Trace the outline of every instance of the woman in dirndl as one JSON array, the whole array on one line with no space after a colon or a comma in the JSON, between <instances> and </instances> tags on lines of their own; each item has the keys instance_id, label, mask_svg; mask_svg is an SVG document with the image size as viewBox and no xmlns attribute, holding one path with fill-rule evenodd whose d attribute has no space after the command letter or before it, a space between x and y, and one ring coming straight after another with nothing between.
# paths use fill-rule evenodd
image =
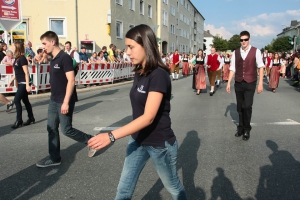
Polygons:
<instances>
[{"instance_id":1,"label":"woman in dirndl","mask_svg":"<svg viewBox=\"0 0 300 200\"><path fill-rule=\"evenodd\" d=\"M279 80L281 69L281 68L283 64L280 58L279 57L278 53L276 53L274 54L274 58L275 59L271 60L270 67L270 75L269 84L269 88L271 88L273 93L275 93L278 86Z\"/></svg>"},{"instance_id":2,"label":"woman in dirndl","mask_svg":"<svg viewBox=\"0 0 300 200\"><path fill-rule=\"evenodd\" d=\"M226 54L224 59L223 72L223 78L222 76L223 82L228 82L229 75L230 69L229 70L230 66L230 55L228 54Z\"/></svg>"},{"instance_id":3,"label":"woman in dirndl","mask_svg":"<svg viewBox=\"0 0 300 200\"><path fill-rule=\"evenodd\" d=\"M185 76L189 75L189 64L188 60L189 62L188 54L184 54L184 56L182 60L182 72L183 76Z\"/></svg>"},{"instance_id":4,"label":"woman in dirndl","mask_svg":"<svg viewBox=\"0 0 300 200\"><path fill-rule=\"evenodd\" d=\"M203 51L204 50L200 49L195 57L196 63L194 68L195 80L195 87L197 91L197 93L195 94L199 95L202 89L206 89L206 81L205 64L205 60L203 55Z\"/></svg>"}]
</instances>

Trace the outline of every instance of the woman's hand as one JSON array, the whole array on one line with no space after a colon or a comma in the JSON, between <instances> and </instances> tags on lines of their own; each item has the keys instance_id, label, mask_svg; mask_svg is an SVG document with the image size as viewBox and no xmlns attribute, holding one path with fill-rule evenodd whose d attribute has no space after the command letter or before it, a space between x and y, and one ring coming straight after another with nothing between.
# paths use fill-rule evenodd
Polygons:
<instances>
[{"instance_id":1,"label":"woman's hand","mask_svg":"<svg viewBox=\"0 0 300 200\"><path fill-rule=\"evenodd\" d=\"M27 92L30 92L31 90L31 88L28 84L26 87Z\"/></svg>"},{"instance_id":2,"label":"woman's hand","mask_svg":"<svg viewBox=\"0 0 300 200\"><path fill-rule=\"evenodd\" d=\"M94 149L99 150L107 146L111 143L111 141L108 135L108 133L102 133L100 134L99 134L95 136L88 140L88 145L89 147Z\"/></svg>"}]
</instances>

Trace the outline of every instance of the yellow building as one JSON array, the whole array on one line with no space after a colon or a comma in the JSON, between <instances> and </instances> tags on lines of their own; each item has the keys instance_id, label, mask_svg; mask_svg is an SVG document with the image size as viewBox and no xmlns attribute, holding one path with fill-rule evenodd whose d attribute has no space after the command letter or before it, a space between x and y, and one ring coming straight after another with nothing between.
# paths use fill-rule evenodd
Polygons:
<instances>
[{"instance_id":1,"label":"yellow building","mask_svg":"<svg viewBox=\"0 0 300 200\"><path fill-rule=\"evenodd\" d=\"M15 30L13 30L14 39L28 40L32 42L34 50L38 49L41 45L39 37L46 31L49 30L55 31L59 36L59 40L63 44L67 41L71 41L73 47L79 48L83 43L87 48L89 53L95 51L99 52L103 46L109 46L111 43L116 45L118 49L124 49L125 35L128 30L133 27L140 24L147 24L154 30L157 36L161 52L165 53L173 51L178 48L181 53L188 52L194 52L203 46L203 33L204 19L201 15L189 0L22 0L22 6L23 23Z\"/></svg>"}]
</instances>

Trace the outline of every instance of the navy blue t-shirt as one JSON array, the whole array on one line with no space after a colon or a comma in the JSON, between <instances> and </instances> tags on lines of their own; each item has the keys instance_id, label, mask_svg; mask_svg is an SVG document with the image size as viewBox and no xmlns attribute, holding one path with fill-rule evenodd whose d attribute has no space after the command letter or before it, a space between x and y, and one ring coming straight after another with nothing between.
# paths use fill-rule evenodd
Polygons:
<instances>
[{"instance_id":1,"label":"navy blue t-shirt","mask_svg":"<svg viewBox=\"0 0 300 200\"><path fill-rule=\"evenodd\" d=\"M165 70L159 67L146 76L142 76L136 72L134 79L133 85L130 92L130 96L133 114L133 119L137 118L144 114L145 106L148 95L148 93L152 91L159 92L163 93L163 98L156 116L152 124L146 127L138 132L131 135L136 141L144 145L154 146L158 146L165 147L165 141L168 141L172 146L176 139L176 138L172 129L171 128L170 109L171 89L171 83L169 75Z\"/></svg>"},{"instance_id":2,"label":"navy blue t-shirt","mask_svg":"<svg viewBox=\"0 0 300 200\"><path fill-rule=\"evenodd\" d=\"M25 82L26 82L25 75L23 68L24 65L28 65L28 62L26 58L23 55L18 58L16 58L14 63L13 64L14 69L15 73L15 77L18 82L18 83Z\"/></svg>"},{"instance_id":3,"label":"navy blue t-shirt","mask_svg":"<svg viewBox=\"0 0 300 200\"><path fill-rule=\"evenodd\" d=\"M51 60L50 65L50 75L51 95L51 100L58 103L63 103L63 101L65 97L67 84L68 82L66 75L66 72L73 71L74 71L73 67L73 63L72 59L68 54L61 50L56 56L56 57ZM75 103L75 99L74 92L71 96L69 103Z\"/></svg>"}]
</instances>

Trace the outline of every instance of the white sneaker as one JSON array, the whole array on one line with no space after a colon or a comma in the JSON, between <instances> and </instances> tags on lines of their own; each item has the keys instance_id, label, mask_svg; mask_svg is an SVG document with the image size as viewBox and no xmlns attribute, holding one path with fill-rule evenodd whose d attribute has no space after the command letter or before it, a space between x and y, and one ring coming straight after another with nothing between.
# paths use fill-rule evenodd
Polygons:
<instances>
[{"instance_id":1,"label":"white sneaker","mask_svg":"<svg viewBox=\"0 0 300 200\"><path fill-rule=\"evenodd\" d=\"M98 150L88 147L88 157L93 157L97 151Z\"/></svg>"}]
</instances>

